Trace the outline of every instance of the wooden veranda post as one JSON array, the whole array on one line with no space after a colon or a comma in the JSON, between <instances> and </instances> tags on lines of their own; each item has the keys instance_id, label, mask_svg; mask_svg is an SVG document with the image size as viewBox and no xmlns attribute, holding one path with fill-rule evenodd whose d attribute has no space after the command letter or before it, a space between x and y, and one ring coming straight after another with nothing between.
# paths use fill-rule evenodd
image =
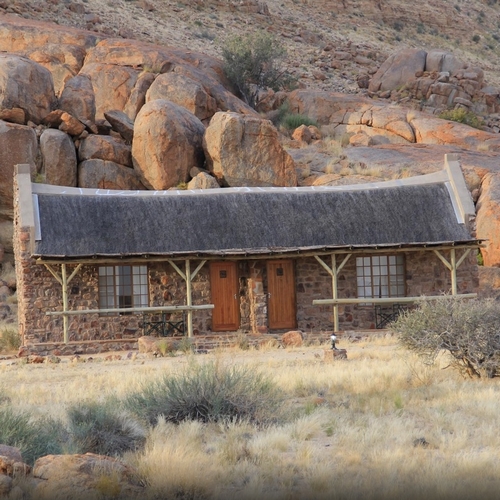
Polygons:
<instances>
[{"instance_id":1,"label":"wooden veranda post","mask_svg":"<svg viewBox=\"0 0 500 500\"><path fill-rule=\"evenodd\" d=\"M339 304L335 302L338 298L338 273L344 266L350 258L352 254L347 254L341 263L337 268L336 261L336 254L332 252L331 257L331 268L317 255L314 256L321 265L332 277L332 287L333 321L334 332L339 332Z\"/></svg>"},{"instance_id":2,"label":"wooden veranda post","mask_svg":"<svg viewBox=\"0 0 500 500\"><path fill-rule=\"evenodd\" d=\"M185 280L186 284L186 304L188 307L187 309L188 337L193 337L193 309L191 309L192 303L192 281L203 266L206 262L206 260L201 261L194 271L191 273L190 259L185 259L185 272L182 271L173 260L167 260L170 264L181 277Z\"/></svg>"},{"instance_id":3,"label":"wooden veranda post","mask_svg":"<svg viewBox=\"0 0 500 500\"><path fill-rule=\"evenodd\" d=\"M191 282L192 280L190 268L190 260L186 258L185 265L186 287L186 305L191 307L192 303L192 291ZM193 315L192 310L188 310L187 315L188 338L193 336Z\"/></svg>"},{"instance_id":4,"label":"wooden veranda post","mask_svg":"<svg viewBox=\"0 0 500 500\"><path fill-rule=\"evenodd\" d=\"M438 250L434 250L434 252L437 256L443 263L451 273L451 291L452 295L458 295L457 274L457 270L471 251L471 248L467 249L457 262L456 257L456 249L451 247L450 252L450 261L447 260Z\"/></svg>"},{"instance_id":5,"label":"wooden veranda post","mask_svg":"<svg viewBox=\"0 0 500 500\"><path fill-rule=\"evenodd\" d=\"M64 343L68 344L69 340L69 318L67 314L65 314L68 310L68 285L83 265L79 263L69 277L67 277L67 271L66 264L62 262L61 267L61 276L59 276L55 270L48 264L44 264L47 269L54 277L62 287L62 294L63 316L63 335Z\"/></svg>"},{"instance_id":6,"label":"wooden veranda post","mask_svg":"<svg viewBox=\"0 0 500 500\"><path fill-rule=\"evenodd\" d=\"M61 278L62 292L63 312L67 312L68 308L68 289L66 264L64 262L61 266ZM69 339L69 319L67 315L63 315L63 331L64 343L68 343Z\"/></svg>"}]
</instances>

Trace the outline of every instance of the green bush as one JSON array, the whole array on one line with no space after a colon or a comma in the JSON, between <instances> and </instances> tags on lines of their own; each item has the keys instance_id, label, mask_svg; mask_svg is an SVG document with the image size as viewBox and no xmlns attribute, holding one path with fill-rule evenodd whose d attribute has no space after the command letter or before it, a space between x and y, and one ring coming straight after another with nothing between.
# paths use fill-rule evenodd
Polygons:
<instances>
[{"instance_id":1,"label":"green bush","mask_svg":"<svg viewBox=\"0 0 500 500\"><path fill-rule=\"evenodd\" d=\"M9 328L5 327L0 332L0 352L11 351L18 350L21 345L21 339L18 332L15 328Z\"/></svg>"},{"instance_id":2,"label":"green bush","mask_svg":"<svg viewBox=\"0 0 500 500\"><path fill-rule=\"evenodd\" d=\"M457 122L465 124L475 128L480 129L484 126L483 120L472 112L466 110L462 108L457 109L442 111L438 116L440 118Z\"/></svg>"},{"instance_id":3,"label":"green bush","mask_svg":"<svg viewBox=\"0 0 500 500\"><path fill-rule=\"evenodd\" d=\"M318 126L316 121L302 114L289 113L285 114L280 123L281 126L288 130L294 130L302 125L310 126L308 125Z\"/></svg>"},{"instance_id":4,"label":"green bush","mask_svg":"<svg viewBox=\"0 0 500 500\"><path fill-rule=\"evenodd\" d=\"M261 424L275 420L277 412L282 405L282 397L275 385L267 378L253 369L243 366L228 367L215 362L209 362L200 365L192 363L182 372L173 376L165 376L159 380L143 387L140 391L130 395L126 401L126 407L151 424L155 425L161 415L169 422L178 423L187 420L197 420L203 422L223 422L231 420L240 420Z\"/></svg>"},{"instance_id":5,"label":"green bush","mask_svg":"<svg viewBox=\"0 0 500 500\"><path fill-rule=\"evenodd\" d=\"M222 49L222 56L224 64L224 71L228 79L240 93L244 101L253 108L257 108L259 91L269 88L276 91L283 89L289 89L294 85L295 81L291 74L283 68L283 62L286 56L286 49L272 35L266 32L257 32L244 36L234 36L227 39Z\"/></svg>"},{"instance_id":6,"label":"green bush","mask_svg":"<svg viewBox=\"0 0 500 500\"><path fill-rule=\"evenodd\" d=\"M37 458L50 454L60 454L62 451L61 444L63 439L60 423L48 418L40 419L34 419L29 413L18 413L7 407L2 407L0 410L0 443L11 446L18 447L21 451L23 458L25 462L32 465Z\"/></svg>"},{"instance_id":7,"label":"green bush","mask_svg":"<svg viewBox=\"0 0 500 500\"><path fill-rule=\"evenodd\" d=\"M69 408L67 412L68 420L68 429L71 443L75 452L82 453L89 452L104 455L120 455L127 451L139 449L145 443L145 431L141 425L129 415L116 408L112 408L111 403L80 403Z\"/></svg>"},{"instance_id":8,"label":"green bush","mask_svg":"<svg viewBox=\"0 0 500 500\"><path fill-rule=\"evenodd\" d=\"M424 300L417 309L401 315L395 322L391 324L391 328L399 337L400 344L406 348L417 353L427 363L433 363L438 355L445 350L450 356L450 364L462 373L472 377L492 377L500 375L500 309L494 300L465 299L458 297L445 296L437 300Z\"/></svg>"}]
</instances>

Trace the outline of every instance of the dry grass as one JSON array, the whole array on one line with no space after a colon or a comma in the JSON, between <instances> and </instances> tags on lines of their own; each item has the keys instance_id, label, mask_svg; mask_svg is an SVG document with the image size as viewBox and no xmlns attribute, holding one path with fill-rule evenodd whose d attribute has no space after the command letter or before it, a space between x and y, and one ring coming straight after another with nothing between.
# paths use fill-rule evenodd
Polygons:
<instances>
[{"instance_id":1,"label":"dry grass","mask_svg":"<svg viewBox=\"0 0 500 500\"><path fill-rule=\"evenodd\" d=\"M497 468L500 463L500 435L497 428L500 386L498 379L479 381L464 380L452 371L444 370L447 360L443 357L437 367L422 366L414 356L396 349L394 338L387 337L352 344L342 339L340 347L348 350L348 361L327 364L322 361L323 347L239 351L235 349L199 356L200 362L221 358L226 362L248 364L271 376L288 398L287 418L279 424L258 428L246 423L204 424L189 421L177 426L162 421L150 430L144 451L125 454L125 459L137 467L149 484L147 498L232 498L251 499L262 497L273 499L326 498L464 498L494 498L500 486ZM34 366L2 363L0 367L0 386L13 407L62 418L65 406L81 400L102 400L112 396L122 398L148 380L179 370L188 363L187 355L159 359L139 358L135 360Z\"/></svg>"}]
</instances>

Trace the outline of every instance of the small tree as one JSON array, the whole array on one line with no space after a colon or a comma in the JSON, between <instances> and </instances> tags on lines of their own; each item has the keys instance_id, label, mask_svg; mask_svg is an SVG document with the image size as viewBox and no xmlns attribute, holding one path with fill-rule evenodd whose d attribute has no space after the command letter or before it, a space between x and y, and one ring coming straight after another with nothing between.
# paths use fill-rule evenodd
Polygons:
<instances>
[{"instance_id":1,"label":"small tree","mask_svg":"<svg viewBox=\"0 0 500 500\"><path fill-rule=\"evenodd\" d=\"M291 88L295 80L283 67L283 63L286 56L286 49L271 34L264 32L257 32L246 36L234 36L227 39L222 49L222 55L224 62L224 72L231 83L237 88L245 102L255 109L258 104L260 92L269 88L276 91Z\"/></svg>"},{"instance_id":2,"label":"small tree","mask_svg":"<svg viewBox=\"0 0 500 500\"><path fill-rule=\"evenodd\" d=\"M451 355L451 365L471 377L494 377L500 375L500 309L498 303L493 300L465 299L457 297L444 296L437 300L424 300L417 309L408 312L402 315L391 325L391 329L398 334L401 345L417 353L427 363L433 363L440 352L445 351Z\"/></svg>"}]
</instances>

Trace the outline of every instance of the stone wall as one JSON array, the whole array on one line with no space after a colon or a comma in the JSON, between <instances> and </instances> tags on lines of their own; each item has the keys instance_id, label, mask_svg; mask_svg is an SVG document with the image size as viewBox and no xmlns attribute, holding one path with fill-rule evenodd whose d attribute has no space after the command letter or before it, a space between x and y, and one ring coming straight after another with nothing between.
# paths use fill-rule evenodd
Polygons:
<instances>
[{"instance_id":1,"label":"stone wall","mask_svg":"<svg viewBox=\"0 0 500 500\"><path fill-rule=\"evenodd\" d=\"M63 341L63 316L46 316L45 311L62 311L62 293L61 286L44 265L37 264L30 254L30 231L16 226L15 248L17 259L16 271L18 283L19 325L24 344L59 343ZM295 259L297 310L297 327L306 333L317 333L331 331L333 326L333 306L312 306L313 299L332 298L332 276L312 257ZM238 261L238 271L241 321L239 331L255 334L267 333L267 281L265 260ZM70 317L69 326L70 342L115 341L132 341L144 333L141 327L142 315L133 314L111 315L86 314ZM432 251L422 252L405 252L406 293L410 296L433 295L449 292L451 288L451 276L449 271ZM185 305L186 283L168 262L153 262L148 264L149 306L176 305ZM98 265L87 265L82 267L70 283L68 289L68 309L73 310L98 309ZM374 305L339 305L340 330L375 329ZM458 293L477 292L478 280L475 252L471 252L457 272ZM357 298L356 261L354 254L347 262L338 277L338 298ZM211 304L209 275L209 266L207 262L197 274L192 283L193 304ZM195 336L211 334L211 310L197 311L193 314L193 332ZM75 264L68 264L68 276L74 268ZM331 265L330 257L324 256L325 263ZM54 265L53 269L60 274L60 265ZM192 272L199 261L192 261ZM457 253L457 260L463 254L461 249ZM179 265L183 271L185 267L181 261ZM445 257L449 260L449 252L445 252ZM337 265L342 260L338 256Z\"/></svg>"}]
</instances>

